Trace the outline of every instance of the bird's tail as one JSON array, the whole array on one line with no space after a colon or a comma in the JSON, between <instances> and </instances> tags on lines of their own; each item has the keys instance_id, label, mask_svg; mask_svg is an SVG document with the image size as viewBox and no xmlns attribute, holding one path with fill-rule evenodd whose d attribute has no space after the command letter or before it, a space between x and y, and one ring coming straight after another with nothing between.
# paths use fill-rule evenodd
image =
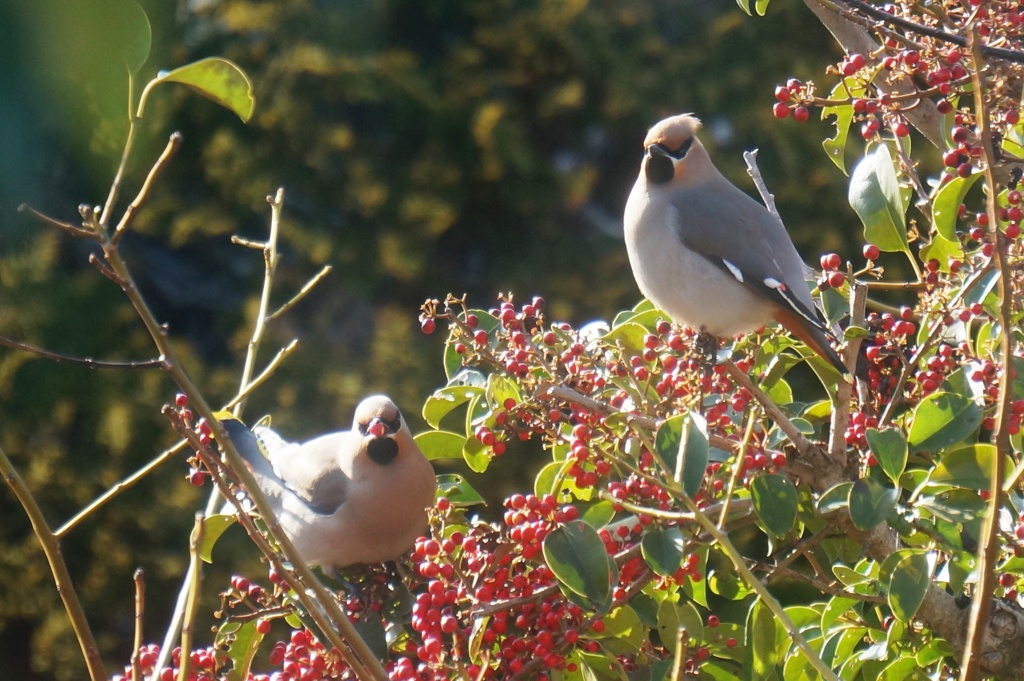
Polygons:
<instances>
[{"instance_id":1,"label":"bird's tail","mask_svg":"<svg viewBox=\"0 0 1024 681\"><path fill-rule=\"evenodd\" d=\"M778 307L775 311L775 318L777 322L789 331L798 339L803 342L817 354L830 363L845 378L851 374L838 354L833 348L829 339L830 335L825 329L813 326L803 317L784 308Z\"/></svg>"}]
</instances>

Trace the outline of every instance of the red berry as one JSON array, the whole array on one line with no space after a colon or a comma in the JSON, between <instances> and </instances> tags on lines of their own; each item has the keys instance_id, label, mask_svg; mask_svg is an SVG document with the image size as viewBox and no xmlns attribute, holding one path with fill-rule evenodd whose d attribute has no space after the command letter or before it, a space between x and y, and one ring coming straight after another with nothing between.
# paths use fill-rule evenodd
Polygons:
<instances>
[{"instance_id":1,"label":"red berry","mask_svg":"<svg viewBox=\"0 0 1024 681\"><path fill-rule=\"evenodd\" d=\"M270 620L263 618L257 620L256 627L257 632L262 635L266 635L270 632L271 626Z\"/></svg>"},{"instance_id":2,"label":"red berry","mask_svg":"<svg viewBox=\"0 0 1024 681\"><path fill-rule=\"evenodd\" d=\"M182 393L178 393L175 397L175 405L179 407L185 407L188 403L188 396Z\"/></svg>"},{"instance_id":3,"label":"red berry","mask_svg":"<svg viewBox=\"0 0 1024 681\"><path fill-rule=\"evenodd\" d=\"M789 114L790 110L786 103L782 102L777 102L773 107L773 113L776 118L781 119L786 118Z\"/></svg>"},{"instance_id":4,"label":"red berry","mask_svg":"<svg viewBox=\"0 0 1024 681\"><path fill-rule=\"evenodd\" d=\"M842 264L840 256L836 253L829 253L821 256L820 262L823 270L829 271L838 269Z\"/></svg>"},{"instance_id":5,"label":"red berry","mask_svg":"<svg viewBox=\"0 0 1024 681\"><path fill-rule=\"evenodd\" d=\"M873 244L865 244L862 251L865 258L872 261L877 260L880 256L880 251L879 247Z\"/></svg>"},{"instance_id":6,"label":"red berry","mask_svg":"<svg viewBox=\"0 0 1024 681\"><path fill-rule=\"evenodd\" d=\"M425 318L421 320L421 331L426 334L431 334L435 331L436 327L436 321L432 318Z\"/></svg>"},{"instance_id":7,"label":"red berry","mask_svg":"<svg viewBox=\"0 0 1024 681\"><path fill-rule=\"evenodd\" d=\"M781 85L776 87L774 95L776 100L781 103L784 103L788 101L790 97L790 90L784 86Z\"/></svg>"},{"instance_id":8,"label":"red berry","mask_svg":"<svg viewBox=\"0 0 1024 681\"><path fill-rule=\"evenodd\" d=\"M809 117L809 112L807 108L803 106L798 106L793 110L794 120L799 123L802 123L807 121Z\"/></svg>"},{"instance_id":9,"label":"red berry","mask_svg":"<svg viewBox=\"0 0 1024 681\"><path fill-rule=\"evenodd\" d=\"M841 288L845 282L845 276L842 272L834 271L829 274L828 279L828 283L830 287L835 288Z\"/></svg>"}]
</instances>

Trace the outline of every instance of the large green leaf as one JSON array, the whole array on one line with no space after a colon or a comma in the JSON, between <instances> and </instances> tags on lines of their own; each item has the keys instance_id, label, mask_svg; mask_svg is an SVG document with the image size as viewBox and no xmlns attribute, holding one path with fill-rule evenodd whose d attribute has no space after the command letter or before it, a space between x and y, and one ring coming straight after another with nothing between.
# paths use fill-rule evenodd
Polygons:
<instances>
[{"instance_id":1,"label":"large green leaf","mask_svg":"<svg viewBox=\"0 0 1024 681\"><path fill-rule=\"evenodd\" d=\"M850 491L849 503L851 520L858 529L866 531L874 527L885 519L894 510L898 496L898 490L886 486L873 478L868 477L856 481Z\"/></svg>"},{"instance_id":2,"label":"large green leaf","mask_svg":"<svg viewBox=\"0 0 1024 681\"><path fill-rule=\"evenodd\" d=\"M777 474L765 474L754 478L750 485L751 496L755 512L769 533L776 537L783 537L793 528L797 516L798 494L793 484L787 477Z\"/></svg>"},{"instance_id":3,"label":"large green leaf","mask_svg":"<svg viewBox=\"0 0 1024 681\"><path fill-rule=\"evenodd\" d=\"M871 428L866 431L866 439L868 444L886 475L898 486L900 477L905 469L908 458L908 444L901 431L894 428L889 428L882 430Z\"/></svg>"},{"instance_id":4,"label":"large green leaf","mask_svg":"<svg viewBox=\"0 0 1024 681\"><path fill-rule=\"evenodd\" d=\"M676 572L680 566L684 553L685 545L682 532L677 526L651 531L644 535L641 544L643 558L655 573L664 577L670 576Z\"/></svg>"},{"instance_id":5,"label":"large green leaf","mask_svg":"<svg viewBox=\"0 0 1024 681\"><path fill-rule=\"evenodd\" d=\"M427 431L417 434L414 439L427 460L450 459L462 459L463 449L466 443L466 437L457 433L446 431L438 431Z\"/></svg>"},{"instance_id":6,"label":"large green leaf","mask_svg":"<svg viewBox=\"0 0 1024 681\"><path fill-rule=\"evenodd\" d=\"M956 231L956 225L959 208L969 190L983 174L975 173L967 177L956 177L942 186L936 191L932 206L933 220L938 233L946 240L958 242Z\"/></svg>"},{"instance_id":7,"label":"large green leaf","mask_svg":"<svg viewBox=\"0 0 1024 681\"><path fill-rule=\"evenodd\" d=\"M754 681L771 678L775 673L776 666L782 662L785 656L785 648L781 652L779 646L779 626L774 615L760 599L755 599L747 615L745 632L746 636L746 666L749 677Z\"/></svg>"},{"instance_id":8,"label":"large green leaf","mask_svg":"<svg viewBox=\"0 0 1024 681\"><path fill-rule=\"evenodd\" d=\"M908 437L909 443L912 451L937 451L963 440L977 430L983 418L982 408L974 401L962 395L944 392L936 392L922 399L915 409Z\"/></svg>"},{"instance_id":9,"label":"large green leaf","mask_svg":"<svg viewBox=\"0 0 1024 681\"><path fill-rule=\"evenodd\" d=\"M614 609L602 618L604 625L604 632L594 637L602 639L604 644L614 653L623 655L638 653L646 639L646 630L636 612L626 604Z\"/></svg>"},{"instance_id":10,"label":"large green leaf","mask_svg":"<svg viewBox=\"0 0 1024 681\"><path fill-rule=\"evenodd\" d=\"M223 533L236 522L236 516L229 514L207 516L203 522L202 544L198 549L199 556L204 562L212 563L212 551L214 546Z\"/></svg>"},{"instance_id":11,"label":"large green leaf","mask_svg":"<svg viewBox=\"0 0 1024 681\"><path fill-rule=\"evenodd\" d=\"M988 443L980 443L958 448L944 454L940 462L932 471L928 478L930 483L949 485L961 488L983 491L990 490L992 471L996 461L997 451L996 446ZM1005 456L1004 465L1004 480L1012 471L1012 462Z\"/></svg>"},{"instance_id":12,"label":"large green leaf","mask_svg":"<svg viewBox=\"0 0 1024 681\"><path fill-rule=\"evenodd\" d=\"M685 630L687 646L703 639L704 634L702 618L692 603L681 603L666 599L661 605L658 612L658 632L663 644L671 652L675 652L679 629Z\"/></svg>"},{"instance_id":13,"label":"large green leaf","mask_svg":"<svg viewBox=\"0 0 1024 681\"><path fill-rule=\"evenodd\" d=\"M934 553L914 551L900 559L890 576L888 588L888 601L894 615L903 622L909 622L918 611L931 584L935 561Z\"/></svg>"},{"instance_id":14,"label":"large green leaf","mask_svg":"<svg viewBox=\"0 0 1024 681\"><path fill-rule=\"evenodd\" d=\"M185 85L199 94L221 105L234 113L244 122L248 122L252 115L255 107L255 100L251 81L242 69L229 60L217 57L209 57L160 74L147 84L140 99L138 115L142 117L148 93L158 85L171 82Z\"/></svg>"},{"instance_id":15,"label":"large green leaf","mask_svg":"<svg viewBox=\"0 0 1024 681\"><path fill-rule=\"evenodd\" d=\"M879 144L873 152L869 152L858 164L851 175L849 189L849 202L863 222L865 241L876 245L883 251L909 253L906 226L905 209L891 155L886 144Z\"/></svg>"},{"instance_id":16,"label":"large green leaf","mask_svg":"<svg viewBox=\"0 0 1024 681\"><path fill-rule=\"evenodd\" d=\"M690 412L671 417L661 424L655 438L655 449L669 468L674 479L682 484L684 491L692 498L698 493L703 484L705 472L709 457L709 445L706 422L699 414Z\"/></svg>"},{"instance_id":17,"label":"large green leaf","mask_svg":"<svg viewBox=\"0 0 1024 681\"><path fill-rule=\"evenodd\" d=\"M478 386L451 385L434 392L426 401L423 408L423 418L433 428L439 428L442 419L457 407L465 403L473 397L483 394L483 390Z\"/></svg>"},{"instance_id":18,"label":"large green leaf","mask_svg":"<svg viewBox=\"0 0 1024 681\"><path fill-rule=\"evenodd\" d=\"M949 272L950 270L949 264L951 260L962 260L964 256L963 248L959 241L955 241L949 240L939 234L935 234L931 242L921 249L920 254L922 261L936 260L939 264L940 271Z\"/></svg>"},{"instance_id":19,"label":"large green leaf","mask_svg":"<svg viewBox=\"0 0 1024 681\"><path fill-rule=\"evenodd\" d=\"M560 583L573 592L596 603L604 603L610 597L612 572L609 568L609 558L603 542L594 528L584 522L577 520L558 528L547 535L543 542L543 554L548 566Z\"/></svg>"},{"instance_id":20,"label":"large green leaf","mask_svg":"<svg viewBox=\"0 0 1024 681\"><path fill-rule=\"evenodd\" d=\"M447 498L455 506L468 506L484 503L484 499L461 475L455 474L437 474L438 494Z\"/></svg>"},{"instance_id":21,"label":"large green leaf","mask_svg":"<svg viewBox=\"0 0 1024 681\"><path fill-rule=\"evenodd\" d=\"M251 619L245 622L229 621L218 628L215 642L219 650L226 650L226 655L232 662L232 667L225 677L227 681L245 681L249 676L249 670L253 659L259 648L264 636L257 631L257 619Z\"/></svg>"},{"instance_id":22,"label":"large green leaf","mask_svg":"<svg viewBox=\"0 0 1024 681\"><path fill-rule=\"evenodd\" d=\"M848 140L850 127L853 120L854 113L852 103L832 106L823 107L821 113L821 119L825 120L828 116L835 116L836 135L832 138L824 140L822 144L827 156L846 175L845 153ZM846 78L834 87L829 97L832 100L850 100L863 94L864 86L860 81L854 78Z\"/></svg>"}]
</instances>

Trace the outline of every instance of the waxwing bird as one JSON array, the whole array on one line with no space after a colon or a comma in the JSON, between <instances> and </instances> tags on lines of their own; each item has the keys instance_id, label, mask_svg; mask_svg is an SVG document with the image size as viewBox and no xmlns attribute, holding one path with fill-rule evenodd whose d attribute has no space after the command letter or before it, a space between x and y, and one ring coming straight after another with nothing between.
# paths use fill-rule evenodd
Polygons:
<instances>
[{"instance_id":1,"label":"waxwing bird","mask_svg":"<svg viewBox=\"0 0 1024 681\"><path fill-rule=\"evenodd\" d=\"M637 180L628 199L624 214L625 238L631 267L641 292L678 323L715 336L734 336L775 320L845 375L849 373L828 340L832 337L811 296L803 275L806 268L781 221L756 201L732 184L717 170L696 134L701 122L689 113L664 119L651 128L644 143L645 153Z\"/></svg>"},{"instance_id":2,"label":"waxwing bird","mask_svg":"<svg viewBox=\"0 0 1024 681\"><path fill-rule=\"evenodd\" d=\"M427 508L433 505L436 486L434 470L417 446L398 407L387 396L377 395L364 399L356 409L352 429L322 435L302 444L287 442L268 428L247 429L239 420L223 420L228 435L251 470L282 528L306 563L328 569L350 565L380 563L396 559L413 547L416 538L427 529Z\"/></svg>"}]
</instances>

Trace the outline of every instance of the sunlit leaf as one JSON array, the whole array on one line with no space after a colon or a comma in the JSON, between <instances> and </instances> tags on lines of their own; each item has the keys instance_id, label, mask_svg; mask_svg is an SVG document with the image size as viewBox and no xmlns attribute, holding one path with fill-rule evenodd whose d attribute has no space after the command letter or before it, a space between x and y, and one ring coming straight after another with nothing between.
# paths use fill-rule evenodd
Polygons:
<instances>
[{"instance_id":1,"label":"sunlit leaf","mask_svg":"<svg viewBox=\"0 0 1024 681\"><path fill-rule=\"evenodd\" d=\"M416 435L414 439L425 457L429 460L450 459L458 459L462 457L467 438L463 435L448 431L426 431Z\"/></svg>"},{"instance_id":2,"label":"sunlit leaf","mask_svg":"<svg viewBox=\"0 0 1024 681\"><path fill-rule=\"evenodd\" d=\"M935 560L934 553L914 551L905 556L898 562L889 579L888 592L888 601L894 615L903 622L909 622L917 612L923 601L929 587L931 586Z\"/></svg>"},{"instance_id":3,"label":"sunlit leaf","mask_svg":"<svg viewBox=\"0 0 1024 681\"><path fill-rule=\"evenodd\" d=\"M971 399L954 393L935 392L922 399L915 409L913 419L908 436L908 440L912 451L937 451L963 440L977 430L981 423L983 416L982 408Z\"/></svg>"},{"instance_id":4,"label":"sunlit leaf","mask_svg":"<svg viewBox=\"0 0 1024 681\"><path fill-rule=\"evenodd\" d=\"M822 145L828 157L843 173L847 174L845 159L845 154L850 128L854 115L852 103L823 107L821 113L821 119L824 120L830 116L835 116L836 133L834 137L823 141ZM849 101L863 94L864 86L860 81L854 78L846 78L835 86L829 96L831 100Z\"/></svg>"},{"instance_id":5,"label":"sunlit leaf","mask_svg":"<svg viewBox=\"0 0 1024 681\"><path fill-rule=\"evenodd\" d=\"M206 517L203 522L202 544L198 548L198 553L203 562L212 563L212 552L215 544L227 529L236 523L236 516L228 514L222 515L219 514Z\"/></svg>"},{"instance_id":6,"label":"sunlit leaf","mask_svg":"<svg viewBox=\"0 0 1024 681\"><path fill-rule=\"evenodd\" d=\"M543 543L543 552L546 563L560 583L576 594L583 596L597 603L607 600L611 591L611 574L609 570L608 557L604 544L593 527L581 521L577 520L556 529L545 537Z\"/></svg>"},{"instance_id":7,"label":"sunlit leaf","mask_svg":"<svg viewBox=\"0 0 1024 681\"><path fill-rule=\"evenodd\" d=\"M702 487L709 456L709 447L706 423L702 416L693 412L689 412L668 418L659 428L655 440L655 449L669 467L674 479L682 483L684 491L691 497L695 496Z\"/></svg>"},{"instance_id":8,"label":"sunlit leaf","mask_svg":"<svg viewBox=\"0 0 1024 681\"><path fill-rule=\"evenodd\" d=\"M653 531L644 534L641 544L643 558L655 573L664 577L668 577L674 574L679 568L684 554L685 545L681 529L675 527L671 527Z\"/></svg>"},{"instance_id":9,"label":"sunlit leaf","mask_svg":"<svg viewBox=\"0 0 1024 681\"><path fill-rule=\"evenodd\" d=\"M441 420L452 411L466 402L475 395L479 395L483 392L480 387L455 385L445 387L434 392L426 401L423 408L423 418L433 428L439 428Z\"/></svg>"},{"instance_id":10,"label":"sunlit leaf","mask_svg":"<svg viewBox=\"0 0 1024 681\"><path fill-rule=\"evenodd\" d=\"M680 629L685 632L685 637L688 647L693 642L702 640L704 631L702 618L692 603L683 603L666 600L661 605L658 612L658 631L663 644L671 653L675 651Z\"/></svg>"},{"instance_id":11,"label":"sunlit leaf","mask_svg":"<svg viewBox=\"0 0 1024 681\"><path fill-rule=\"evenodd\" d=\"M459 474L441 474L437 476L438 495L448 498L452 505L461 507L484 503L484 498Z\"/></svg>"},{"instance_id":12,"label":"sunlit leaf","mask_svg":"<svg viewBox=\"0 0 1024 681\"><path fill-rule=\"evenodd\" d=\"M956 177L942 186L936 191L932 206L933 220L938 233L946 240L959 243L956 232L956 225L959 209L967 193L983 174L979 172L966 177Z\"/></svg>"},{"instance_id":13,"label":"sunlit leaf","mask_svg":"<svg viewBox=\"0 0 1024 681\"><path fill-rule=\"evenodd\" d=\"M229 60L217 57L210 57L183 66L168 72L162 72L147 85L140 100L138 116L143 116L147 94L157 85L172 82L185 85L199 94L217 103L235 113L245 123L252 117L255 105L255 100L251 81L242 69Z\"/></svg>"},{"instance_id":14,"label":"sunlit leaf","mask_svg":"<svg viewBox=\"0 0 1024 681\"><path fill-rule=\"evenodd\" d=\"M245 622L230 621L218 628L215 641L219 650L226 650L226 657L232 661L232 669L226 673L226 681L245 681L249 676L249 670L253 659L259 648L264 636L257 631L257 619L251 619Z\"/></svg>"},{"instance_id":15,"label":"sunlit leaf","mask_svg":"<svg viewBox=\"0 0 1024 681\"><path fill-rule=\"evenodd\" d=\"M909 253L905 211L898 181L889 150L885 144L879 144L873 152L869 152L858 164L851 175L849 189L849 202L863 222L865 241L876 245L882 250L892 252L900 251Z\"/></svg>"},{"instance_id":16,"label":"sunlit leaf","mask_svg":"<svg viewBox=\"0 0 1024 681\"><path fill-rule=\"evenodd\" d=\"M979 491L986 491L990 489L992 472L996 460L997 452L995 445L987 443L979 443L958 448L945 453L938 465L934 468L929 476L929 482L936 484L944 484ZM1012 462L1008 457L1004 457L1004 481L1012 471Z\"/></svg>"},{"instance_id":17,"label":"sunlit leaf","mask_svg":"<svg viewBox=\"0 0 1024 681\"><path fill-rule=\"evenodd\" d=\"M866 431L866 439L870 449L878 461L881 468L892 481L898 486L900 477L905 469L909 452L907 443L901 431L892 427L882 430L871 428Z\"/></svg>"}]
</instances>

